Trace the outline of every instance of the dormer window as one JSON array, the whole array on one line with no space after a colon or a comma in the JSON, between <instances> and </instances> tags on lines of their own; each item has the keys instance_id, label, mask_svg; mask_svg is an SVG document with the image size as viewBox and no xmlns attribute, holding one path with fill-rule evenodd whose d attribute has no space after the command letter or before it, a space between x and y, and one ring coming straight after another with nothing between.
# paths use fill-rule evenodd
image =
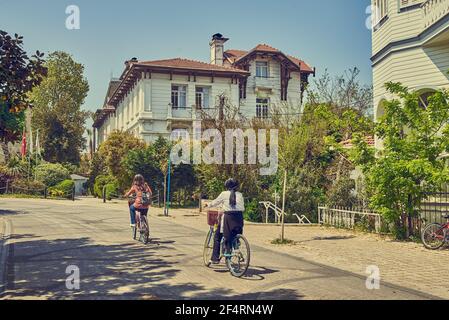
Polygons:
<instances>
[{"instance_id":1,"label":"dormer window","mask_svg":"<svg viewBox=\"0 0 449 320\"><path fill-rule=\"evenodd\" d=\"M259 77L268 78L269 76L268 62L264 61L256 61L256 76Z\"/></svg>"}]
</instances>

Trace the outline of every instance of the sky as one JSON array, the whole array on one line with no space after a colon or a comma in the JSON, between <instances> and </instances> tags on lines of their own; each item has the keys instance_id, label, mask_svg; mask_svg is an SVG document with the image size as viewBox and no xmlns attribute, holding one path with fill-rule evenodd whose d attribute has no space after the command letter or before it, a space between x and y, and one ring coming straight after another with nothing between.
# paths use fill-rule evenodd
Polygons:
<instances>
[{"instance_id":1,"label":"sky","mask_svg":"<svg viewBox=\"0 0 449 320\"><path fill-rule=\"evenodd\" d=\"M230 39L225 45L225 49L237 49L248 50L260 43L266 43L286 53L304 60L310 65L317 68L317 77L327 69L331 75L341 74L348 68L357 67L361 70L360 79L365 84L372 84L372 76L370 60L371 48L371 32L366 27L367 14L366 9L371 0L225 0L129 0L125 1L105 0L0 0L0 29L12 34L17 33L24 37L25 49L29 52L41 51L47 53L57 50L62 50L72 54L73 58L85 66L85 74L91 88L83 108L93 111L102 107L111 75L118 77L124 69L124 61L136 57L140 60L148 60L180 57L209 62L209 42L213 33L221 33ZM80 11L80 30L70 30L66 28L66 8L70 5L77 5Z\"/></svg>"}]
</instances>

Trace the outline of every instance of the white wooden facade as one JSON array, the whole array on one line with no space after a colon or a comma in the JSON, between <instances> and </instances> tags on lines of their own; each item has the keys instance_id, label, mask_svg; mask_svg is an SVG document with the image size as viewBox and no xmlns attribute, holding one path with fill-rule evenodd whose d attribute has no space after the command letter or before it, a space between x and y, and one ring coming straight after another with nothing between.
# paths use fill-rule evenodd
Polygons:
<instances>
[{"instance_id":1,"label":"white wooden facade","mask_svg":"<svg viewBox=\"0 0 449 320\"><path fill-rule=\"evenodd\" d=\"M420 92L424 95L440 88L449 88L449 0L371 0L377 10L373 9L375 24L372 34L373 38L372 51L375 119L383 115L382 101L393 98L386 92L384 84L388 82L399 82L411 89ZM379 140L376 147L381 147Z\"/></svg>"},{"instance_id":2,"label":"white wooden facade","mask_svg":"<svg viewBox=\"0 0 449 320\"><path fill-rule=\"evenodd\" d=\"M175 129L192 130L193 121L200 118L200 112L209 112L215 116L218 96L225 95L229 103L238 108L248 118L258 117L269 118L271 112L277 108L288 108L301 112L303 90L309 76L316 72L301 60L284 54L280 51L265 45L260 45L250 51L239 51L239 56L232 56L224 50L224 43L229 40L215 34L211 44L210 64L181 58L155 61L141 62L134 60L126 61L126 68L120 79L115 79L111 81L103 108L97 111L97 119L94 124L95 140L96 147L102 143L113 130L129 131L149 143L161 136L168 138ZM174 107L173 90L177 98L182 94L182 103L177 100L181 105ZM201 111L197 110L199 102L202 106ZM283 95L283 88L288 93ZM200 95L202 100L198 101Z\"/></svg>"}]
</instances>

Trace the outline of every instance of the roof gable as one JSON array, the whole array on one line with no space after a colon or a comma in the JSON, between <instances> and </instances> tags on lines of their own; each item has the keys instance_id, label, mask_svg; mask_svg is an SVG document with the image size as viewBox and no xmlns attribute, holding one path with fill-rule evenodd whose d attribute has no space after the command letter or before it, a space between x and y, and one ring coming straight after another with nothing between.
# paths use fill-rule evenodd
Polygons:
<instances>
[{"instance_id":1,"label":"roof gable","mask_svg":"<svg viewBox=\"0 0 449 320\"><path fill-rule=\"evenodd\" d=\"M239 50L232 49L225 51L225 56L231 64L238 64L242 61L251 56L252 54L260 52L263 53L267 53L278 54L283 56L287 59L294 65L300 68L301 72L308 73L314 73L314 71L308 64L301 60L293 56L284 54L283 52L273 47L266 44L260 44L255 47L249 51Z\"/></svg>"}]
</instances>

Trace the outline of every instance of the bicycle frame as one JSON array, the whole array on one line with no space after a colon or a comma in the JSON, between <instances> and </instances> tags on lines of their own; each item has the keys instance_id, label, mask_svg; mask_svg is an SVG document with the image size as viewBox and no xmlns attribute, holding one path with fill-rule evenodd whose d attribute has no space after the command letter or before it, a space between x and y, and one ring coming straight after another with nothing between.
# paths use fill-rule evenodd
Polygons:
<instances>
[{"instance_id":1,"label":"bicycle frame","mask_svg":"<svg viewBox=\"0 0 449 320\"><path fill-rule=\"evenodd\" d=\"M447 238L447 234L449 231L449 222L448 222L442 226L437 232L435 236L439 239L445 240L446 242ZM444 236L440 236L440 231L443 235Z\"/></svg>"}]
</instances>

